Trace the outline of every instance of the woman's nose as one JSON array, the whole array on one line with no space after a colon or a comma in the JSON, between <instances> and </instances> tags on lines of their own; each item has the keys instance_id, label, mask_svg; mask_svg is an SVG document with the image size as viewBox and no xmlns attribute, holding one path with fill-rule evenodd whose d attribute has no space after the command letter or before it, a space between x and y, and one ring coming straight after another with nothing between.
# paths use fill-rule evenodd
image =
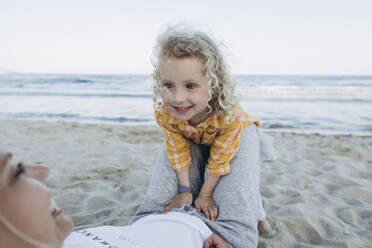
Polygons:
<instances>
[{"instance_id":1,"label":"woman's nose","mask_svg":"<svg viewBox=\"0 0 372 248\"><path fill-rule=\"evenodd\" d=\"M44 166L38 165L37 166L31 165L25 165L25 169L27 176L34 178L43 183L46 183L49 173L49 168Z\"/></svg>"}]
</instances>

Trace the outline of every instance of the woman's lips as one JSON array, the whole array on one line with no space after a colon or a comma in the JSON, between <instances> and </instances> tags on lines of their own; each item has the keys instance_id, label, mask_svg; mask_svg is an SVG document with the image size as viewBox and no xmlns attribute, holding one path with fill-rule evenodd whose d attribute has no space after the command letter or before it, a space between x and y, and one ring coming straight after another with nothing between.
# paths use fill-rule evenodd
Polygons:
<instances>
[{"instance_id":1,"label":"woman's lips","mask_svg":"<svg viewBox=\"0 0 372 248\"><path fill-rule=\"evenodd\" d=\"M61 214L62 210L56 206L56 204L54 200L52 199L51 198L50 208L50 212L53 217L55 217Z\"/></svg>"},{"instance_id":2,"label":"woman's lips","mask_svg":"<svg viewBox=\"0 0 372 248\"><path fill-rule=\"evenodd\" d=\"M176 111L176 112L180 113L184 113L188 111L190 109L191 109L192 106L186 107L179 107L173 106Z\"/></svg>"},{"instance_id":3,"label":"woman's lips","mask_svg":"<svg viewBox=\"0 0 372 248\"><path fill-rule=\"evenodd\" d=\"M56 207L52 213L52 216L55 217L61 214L62 213L62 209L57 208Z\"/></svg>"}]
</instances>

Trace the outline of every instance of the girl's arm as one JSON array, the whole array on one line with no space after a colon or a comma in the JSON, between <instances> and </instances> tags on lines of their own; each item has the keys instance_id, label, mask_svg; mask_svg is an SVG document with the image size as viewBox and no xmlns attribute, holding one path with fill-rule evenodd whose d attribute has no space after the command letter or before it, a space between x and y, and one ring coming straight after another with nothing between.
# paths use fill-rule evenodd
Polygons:
<instances>
[{"instance_id":1,"label":"girl's arm","mask_svg":"<svg viewBox=\"0 0 372 248\"><path fill-rule=\"evenodd\" d=\"M208 197L212 197L213 192L216 186L220 179L220 176L207 176L203 185L200 191L199 195L205 196Z\"/></svg>"},{"instance_id":2,"label":"girl's arm","mask_svg":"<svg viewBox=\"0 0 372 248\"><path fill-rule=\"evenodd\" d=\"M212 198L212 195L215 188L218 182L219 182L220 176L207 176L198 196L195 201L195 207L198 212L204 211L205 217L213 221L217 219L218 213L218 207L214 202Z\"/></svg>"},{"instance_id":3,"label":"girl's arm","mask_svg":"<svg viewBox=\"0 0 372 248\"><path fill-rule=\"evenodd\" d=\"M163 204L164 209L163 212L165 213L169 211L174 208L180 208L185 203L191 206L192 205L193 197L192 193L186 192L182 192L184 193L178 193L174 198L169 200ZM186 169L186 170L180 172L176 172L178 180L179 185L190 187L189 170L190 169Z\"/></svg>"},{"instance_id":4,"label":"girl's arm","mask_svg":"<svg viewBox=\"0 0 372 248\"><path fill-rule=\"evenodd\" d=\"M180 185L184 185L185 186L190 187L189 170L190 169L186 169L186 170L180 172L176 172L178 180L178 184Z\"/></svg>"}]
</instances>

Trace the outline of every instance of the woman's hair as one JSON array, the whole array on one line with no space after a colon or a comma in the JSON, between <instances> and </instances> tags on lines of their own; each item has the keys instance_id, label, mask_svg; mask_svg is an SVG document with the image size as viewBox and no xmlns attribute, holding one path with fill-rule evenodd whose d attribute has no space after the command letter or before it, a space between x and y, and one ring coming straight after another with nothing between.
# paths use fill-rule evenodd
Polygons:
<instances>
[{"instance_id":1,"label":"woman's hair","mask_svg":"<svg viewBox=\"0 0 372 248\"><path fill-rule=\"evenodd\" d=\"M202 70L208 78L208 83L210 88L209 92L208 107L211 111L215 111L218 116L223 118L228 123L238 102L237 98L234 94L234 90L235 82L231 77L228 65L227 65L220 47L216 43L207 33L196 29L187 24L177 24L175 25L167 25L163 31L158 35L152 56L152 64L154 68L153 73L153 77L155 81L154 88L154 108L159 108L163 103L159 100L161 93L160 65L163 59L170 58L179 58L194 57L199 58L203 66Z\"/></svg>"}]
</instances>

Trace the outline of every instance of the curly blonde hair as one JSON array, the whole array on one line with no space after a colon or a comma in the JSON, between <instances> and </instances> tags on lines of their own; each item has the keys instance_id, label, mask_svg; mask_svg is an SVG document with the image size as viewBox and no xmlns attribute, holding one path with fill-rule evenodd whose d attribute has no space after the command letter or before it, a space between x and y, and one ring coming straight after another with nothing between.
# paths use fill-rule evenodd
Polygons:
<instances>
[{"instance_id":1,"label":"curly blonde hair","mask_svg":"<svg viewBox=\"0 0 372 248\"><path fill-rule=\"evenodd\" d=\"M203 66L202 70L208 78L209 90L208 107L212 113L212 110L228 124L238 103L238 99L234 94L235 82L231 77L229 68L224 58L224 54L220 48L211 37L213 36L186 24L181 24L171 25L167 24L162 32L158 35L152 56L153 76L155 83L153 88L154 92L154 108L157 109L162 106L161 97L161 91L160 66L162 59L169 58L177 58L194 57L199 58Z\"/></svg>"}]
</instances>

